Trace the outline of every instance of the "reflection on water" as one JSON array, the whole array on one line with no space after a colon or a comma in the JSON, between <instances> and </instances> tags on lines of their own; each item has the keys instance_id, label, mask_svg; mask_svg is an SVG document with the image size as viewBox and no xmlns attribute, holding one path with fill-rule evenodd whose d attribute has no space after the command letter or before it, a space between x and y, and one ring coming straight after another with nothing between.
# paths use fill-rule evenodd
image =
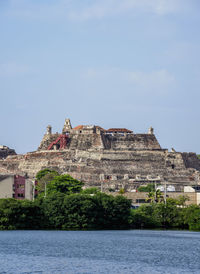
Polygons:
<instances>
[{"instance_id":1,"label":"reflection on water","mask_svg":"<svg viewBox=\"0 0 200 274\"><path fill-rule=\"evenodd\" d=\"M74 273L149 273L200 273L200 233L196 232L173 231L128 230L130 231L0 231L0 273Z\"/></svg>"}]
</instances>

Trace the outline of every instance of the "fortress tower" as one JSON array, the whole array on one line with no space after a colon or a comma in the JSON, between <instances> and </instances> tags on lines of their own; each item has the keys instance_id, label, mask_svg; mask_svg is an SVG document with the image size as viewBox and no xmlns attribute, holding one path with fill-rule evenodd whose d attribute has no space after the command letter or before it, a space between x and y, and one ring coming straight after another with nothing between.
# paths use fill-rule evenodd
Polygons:
<instances>
[{"instance_id":1,"label":"fortress tower","mask_svg":"<svg viewBox=\"0 0 200 274\"><path fill-rule=\"evenodd\" d=\"M0 160L0 173L27 173L29 177L34 177L37 172L44 168L51 168L63 173L68 173L75 178L81 180L88 186L99 186L103 185L104 189L112 188L117 189L123 188L130 191L140 185L156 182L158 184L169 183L175 186L176 190L181 190L184 186L200 184L200 161L195 153L183 153L172 150L172 152L162 148L157 140L152 127L150 127L147 133L136 133L129 129L123 128L115 128L105 129L99 126L93 125L80 125L72 128L70 120L66 119L61 133L53 133L49 125L37 151L21 155L10 156L5 159Z\"/></svg>"}]
</instances>

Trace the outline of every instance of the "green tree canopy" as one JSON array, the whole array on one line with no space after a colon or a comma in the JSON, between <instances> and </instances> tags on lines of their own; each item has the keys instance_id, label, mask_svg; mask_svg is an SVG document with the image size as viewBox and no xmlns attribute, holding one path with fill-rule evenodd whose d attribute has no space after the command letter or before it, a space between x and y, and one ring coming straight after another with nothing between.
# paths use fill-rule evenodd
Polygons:
<instances>
[{"instance_id":1,"label":"green tree canopy","mask_svg":"<svg viewBox=\"0 0 200 274\"><path fill-rule=\"evenodd\" d=\"M144 186L140 186L137 190L140 192L151 192L155 191L155 184L153 183L149 183L148 185Z\"/></svg>"},{"instance_id":2,"label":"green tree canopy","mask_svg":"<svg viewBox=\"0 0 200 274\"><path fill-rule=\"evenodd\" d=\"M183 209L184 211L184 223L187 224L190 230L200 230L200 206L195 205L191 205L188 207Z\"/></svg>"},{"instance_id":3,"label":"green tree canopy","mask_svg":"<svg viewBox=\"0 0 200 274\"><path fill-rule=\"evenodd\" d=\"M46 223L48 228L53 229L114 229L129 228L130 201L124 197L120 196L113 197L113 196L100 193L94 194L93 196L86 194L79 193L75 194L67 195L63 193L56 192L51 194L47 195L46 199L42 199L41 207L43 208L44 215L47 221Z\"/></svg>"},{"instance_id":4,"label":"green tree canopy","mask_svg":"<svg viewBox=\"0 0 200 274\"><path fill-rule=\"evenodd\" d=\"M85 194L96 194L100 192L100 189L96 187L90 187L92 188L87 188L81 191L83 192L80 193Z\"/></svg>"},{"instance_id":5,"label":"green tree canopy","mask_svg":"<svg viewBox=\"0 0 200 274\"><path fill-rule=\"evenodd\" d=\"M48 174L51 174L55 176L58 176L59 174L57 171L46 168L47 169L43 169L39 171L36 175L36 180L39 181L45 176Z\"/></svg>"},{"instance_id":6,"label":"green tree canopy","mask_svg":"<svg viewBox=\"0 0 200 274\"><path fill-rule=\"evenodd\" d=\"M85 185L80 181L75 179L69 175L68 174L64 174L64 175L55 176L51 182L47 185L47 194L54 193L58 192L68 194L78 193L82 190L82 186Z\"/></svg>"},{"instance_id":7,"label":"green tree canopy","mask_svg":"<svg viewBox=\"0 0 200 274\"><path fill-rule=\"evenodd\" d=\"M6 199L0 199L0 230L19 229L41 229L43 225L43 217L41 209L37 204L31 201L25 200L18 200L10 198Z\"/></svg>"}]
</instances>

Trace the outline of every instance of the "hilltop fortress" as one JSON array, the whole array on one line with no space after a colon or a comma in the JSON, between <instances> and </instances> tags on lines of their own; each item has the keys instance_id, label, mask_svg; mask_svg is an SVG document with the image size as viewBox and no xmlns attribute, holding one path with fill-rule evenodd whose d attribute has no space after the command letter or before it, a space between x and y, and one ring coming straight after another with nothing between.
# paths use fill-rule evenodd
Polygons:
<instances>
[{"instance_id":1,"label":"hilltop fortress","mask_svg":"<svg viewBox=\"0 0 200 274\"><path fill-rule=\"evenodd\" d=\"M23 175L33 178L39 170L48 167L63 173L67 173L76 178L83 181L87 186L95 186L102 187L104 190L113 189L117 190L123 188L127 191L132 191L139 186L152 182L173 184L177 191L181 191L185 185L191 186L200 184L200 161L195 153L184 153L176 152L173 148L171 152L166 149L162 149L154 134L153 128L150 128L146 134L136 134L132 131L125 128L111 128L107 130L95 125L80 125L73 128L69 119L66 119L61 133L52 133L52 129L49 125L45 134L39 146L37 151L28 153L24 155L9 155L15 153L11 150L6 158L0 156L0 173L11 173Z\"/></svg>"}]
</instances>

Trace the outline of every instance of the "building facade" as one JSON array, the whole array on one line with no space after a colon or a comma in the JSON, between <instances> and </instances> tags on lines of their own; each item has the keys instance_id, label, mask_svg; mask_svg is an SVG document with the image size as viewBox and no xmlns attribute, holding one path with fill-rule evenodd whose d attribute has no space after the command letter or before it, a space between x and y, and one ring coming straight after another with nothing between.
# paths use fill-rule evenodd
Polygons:
<instances>
[{"instance_id":1,"label":"building facade","mask_svg":"<svg viewBox=\"0 0 200 274\"><path fill-rule=\"evenodd\" d=\"M23 176L17 175L11 175L1 174L0 177L0 198L13 198L21 200L25 199L32 200L34 199L32 198L36 196L34 181L27 179Z\"/></svg>"}]
</instances>

